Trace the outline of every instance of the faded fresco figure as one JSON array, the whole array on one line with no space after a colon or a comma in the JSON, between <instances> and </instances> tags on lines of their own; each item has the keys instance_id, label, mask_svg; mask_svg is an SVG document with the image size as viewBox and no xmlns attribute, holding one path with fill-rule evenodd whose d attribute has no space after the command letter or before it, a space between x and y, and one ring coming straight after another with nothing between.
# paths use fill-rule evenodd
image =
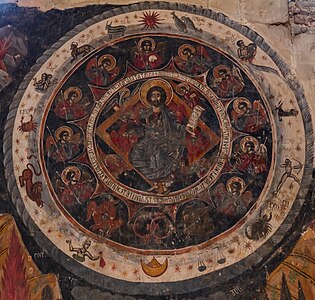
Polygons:
<instances>
[{"instance_id":1,"label":"faded fresco figure","mask_svg":"<svg viewBox=\"0 0 315 300\"><path fill-rule=\"evenodd\" d=\"M88 98L84 97L81 89L77 87L68 87L65 92L61 92L61 96L58 100L54 110L55 113L59 118L69 120L73 120L82 118L88 114L91 103Z\"/></svg>"},{"instance_id":2,"label":"faded fresco figure","mask_svg":"<svg viewBox=\"0 0 315 300\"><path fill-rule=\"evenodd\" d=\"M267 124L267 114L260 101L256 100L252 103L246 98L241 97L237 99L233 102L233 110L231 113L232 120L232 124L236 127L237 130L249 133L253 133L258 131L264 128Z\"/></svg>"},{"instance_id":3,"label":"faded fresco figure","mask_svg":"<svg viewBox=\"0 0 315 300\"><path fill-rule=\"evenodd\" d=\"M213 75L214 79L211 86L214 90L218 96L222 98L233 97L238 94L242 91L245 85L241 74L239 69L234 66L231 68L225 65L217 65L213 70Z\"/></svg>"},{"instance_id":4,"label":"faded fresco figure","mask_svg":"<svg viewBox=\"0 0 315 300\"><path fill-rule=\"evenodd\" d=\"M133 55L133 65L139 69L144 70L154 69L160 67L163 63L163 61L164 43L159 42L157 46L156 43L152 38L142 38L138 43Z\"/></svg>"},{"instance_id":5,"label":"faded fresco figure","mask_svg":"<svg viewBox=\"0 0 315 300\"><path fill-rule=\"evenodd\" d=\"M244 172L248 173L254 177L260 174L264 173L268 170L267 157L268 157L267 153L267 149L265 145L259 143L257 139L251 136L246 136L240 141L240 145L236 145L234 149L234 154L233 154L235 161L235 166L237 170L243 173Z\"/></svg>"},{"instance_id":6,"label":"faded fresco figure","mask_svg":"<svg viewBox=\"0 0 315 300\"><path fill-rule=\"evenodd\" d=\"M92 58L88 63L86 68L85 73L89 81L93 84L99 86L105 86L109 84L119 75L120 69L117 65L115 57L109 54L105 54L98 59L97 57Z\"/></svg>"},{"instance_id":7,"label":"faded fresco figure","mask_svg":"<svg viewBox=\"0 0 315 300\"><path fill-rule=\"evenodd\" d=\"M79 133L74 134L73 130L67 126L60 126L55 132L55 138L51 134L47 139L45 143L47 153L48 157L58 162L63 162L72 158L76 156L80 150L80 144L82 143L81 138L81 134Z\"/></svg>"},{"instance_id":8,"label":"faded fresco figure","mask_svg":"<svg viewBox=\"0 0 315 300\"><path fill-rule=\"evenodd\" d=\"M163 186L163 193L167 192L166 185L172 174L178 167L183 153L185 140L185 127L177 122L174 116L166 105L166 93L164 88L160 86L152 86L147 93L147 101L150 107L142 111L141 117L144 128L144 135L135 145L132 150L129 157L132 164L136 168L145 176L155 183L151 190L158 190L160 182Z\"/></svg>"},{"instance_id":9,"label":"faded fresco figure","mask_svg":"<svg viewBox=\"0 0 315 300\"><path fill-rule=\"evenodd\" d=\"M82 205L91 197L94 191L93 184L93 178L89 177L86 181L84 177L90 176L81 172L80 169L74 166L69 166L62 171L61 176L62 183L58 182L60 193L61 193L60 198L61 203L66 207L70 207L76 204Z\"/></svg>"},{"instance_id":10,"label":"faded fresco figure","mask_svg":"<svg viewBox=\"0 0 315 300\"><path fill-rule=\"evenodd\" d=\"M226 184L222 183L218 184L211 193L211 202L218 212L230 217L242 217L246 213L250 206L253 200L253 196L251 191L246 191L246 185L243 179L239 177L235 176L228 180Z\"/></svg>"},{"instance_id":11,"label":"faded fresco figure","mask_svg":"<svg viewBox=\"0 0 315 300\"><path fill-rule=\"evenodd\" d=\"M188 44L184 44L179 47L178 51L178 55L174 59L176 66L183 71L194 75L198 75L202 73L207 71L212 65L212 59L209 54L205 47L199 46L194 47L193 45Z\"/></svg>"}]
</instances>

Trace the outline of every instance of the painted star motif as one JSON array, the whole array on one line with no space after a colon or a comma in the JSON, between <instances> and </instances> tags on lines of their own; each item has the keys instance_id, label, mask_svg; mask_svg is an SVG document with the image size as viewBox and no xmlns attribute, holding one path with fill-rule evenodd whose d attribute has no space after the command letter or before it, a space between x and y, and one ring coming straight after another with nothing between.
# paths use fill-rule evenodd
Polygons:
<instances>
[{"instance_id":1,"label":"painted star motif","mask_svg":"<svg viewBox=\"0 0 315 300\"><path fill-rule=\"evenodd\" d=\"M19 165L15 165L15 169L18 173L20 170L20 166Z\"/></svg>"},{"instance_id":2,"label":"painted star motif","mask_svg":"<svg viewBox=\"0 0 315 300\"><path fill-rule=\"evenodd\" d=\"M113 264L111 267L111 268L114 273L116 269L117 271L117 267L116 264Z\"/></svg>"},{"instance_id":3,"label":"painted star motif","mask_svg":"<svg viewBox=\"0 0 315 300\"><path fill-rule=\"evenodd\" d=\"M20 140L18 139L16 139L15 142L18 146L20 144Z\"/></svg>"},{"instance_id":4,"label":"painted star motif","mask_svg":"<svg viewBox=\"0 0 315 300\"><path fill-rule=\"evenodd\" d=\"M128 272L126 270L122 272L123 277L127 277L128 276Z\"/></svg>"},{"instance_id":5,"label":"painted star motif","mask_svg":"<svg viewBox=\"0 0 315 300\"><path fill-rule=\"evenodd\" d=\"M140 271L138 270L140 269L136 268L133 270L133 273L136 277L138 275Z\"/></svg>"},{"instance_id":6,"label":"painted star motif","mask_svg":"<svg viewBox=\"0 0 315 300\"><path fill-rule=\"evenodd\" d=\"M250 243L249 241L245 243L245 248L247 249L251 249L251 241Z\"/></svg>"},{"instance_id":7,"label":"painted star motif","mask_svg":"<svg viewBox=\"0 0 315 300\"><path fill-rule=\"evenodd\" d=\"M31 94L29 92L26 97L28 98L26 99L31 99Z\"/></svg>"},{"instance_id":8,"label":"painted star motif","mask_svg":"<svg viewBox=\"0 0 315 300\"><path fill-rule=\"evenodd\" d=\"M17 147L14 152L17 154L19 153L19 149Z\"/></svg>"},{"instance_id":9,"label":"painted star motif","mask_svg":"<svg viewBox=\"0 0 315 300\"><path fill-rule=\"evenodd\" d=\"M43 218L40 220L40 225L45 225L47 222L47 220Z\"/></svg>"},{"instance_id":10,"label":"painted star motif","mask_svg":"<svg viewBox=\"0 0 315 300\"><path fill-rule=\"evenodd\" d=\"M292 182L291 182L289 186L289 189L292 190L294 186Z\"/></svg>"},{"instance_id":11,"label":"painted star motif","mask_svg":"<svg viewBox=\"0 0 315 300\"><path fill-rule=\"evenodd\" d=\"M25 159L26 158L20 157L20 159L19 159L21 163L23 163Z\"/></svg>"},{"instance_id":12,"label":"painted star motif","mask_svg":"<svg viewBox=\"0 0 315 300\"><path fill-rule=\"evenodd\" d=\"M175 270L176 273L180 273L181 269L179 265L176 265L174 270Z\"/></svg>"},{"instance_id":13,"label":"painted star motif","mask_svg":"<svg viewBox=\"0 0 315 300\"><path fill-rule=\"evenodd\" d=\"M296 151L299 152L302 150L300 146L301 145L297 145L296 147Z\"/></svg>"},{"instance_id":14,"label":"painted star motif","mask_svg":"<svg viewBox=\"0 0 315 300\"><path fill-rule=\"evenodd\" d=\"M188 267L188 269L190 272L193 268L193 265L191 263Z\"/></svg>"},{"instance_id":15,"label":"painted star motif","mask_svg":"<svg viewBox=\"0 0 315 300\"><path fill-rule=\"evenodd\" d=\"M266 55L263 55L261 56L262 60L266 61L268 59Z\"/></svg>"}]
</instances>

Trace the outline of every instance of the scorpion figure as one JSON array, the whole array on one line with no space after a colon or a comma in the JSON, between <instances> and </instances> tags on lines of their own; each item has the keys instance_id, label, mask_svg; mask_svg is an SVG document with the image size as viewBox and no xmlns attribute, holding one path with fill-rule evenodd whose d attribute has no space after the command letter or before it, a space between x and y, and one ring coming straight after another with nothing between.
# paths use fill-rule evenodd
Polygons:
<instances>
[{"instance_id":1,"label":"scorpion figure","mask_svg":"<svg viewBox=\"0 0 315 300\"><path fill-rule=\"evenodd\" d=\"M37 128L37 122L34 122L33 119L33 115L30 115L30 120L26 122L24 122L24 116L21 117L21 124L18 128L19 131L23 133L24 132L32 132L30 131L36 132Z\"/></svg>"},{"instance_id":2,"label":"scorpion figure","mask_svg":"<svg viewBox=\"0 0 315 300\"><path fill-rule=\"evenodd\" d=\"M262 210L260 210L259 217L255 219L252 223L246 226L245 230L245 234L248 239L253 240L259 240L266 237L270 233L272 229L272 225L269 223L272 218L272 214L270 211L269 215L265 214L266 213L263 214Z\"/></svg>"}]
</instances>

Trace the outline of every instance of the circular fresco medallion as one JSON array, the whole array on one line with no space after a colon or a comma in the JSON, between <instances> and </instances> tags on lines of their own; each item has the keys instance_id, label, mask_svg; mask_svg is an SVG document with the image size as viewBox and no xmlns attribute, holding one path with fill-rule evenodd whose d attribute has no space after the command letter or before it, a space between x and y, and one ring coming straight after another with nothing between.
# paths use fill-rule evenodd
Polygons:
<instances>
[{"instance_id":1,"label":"circular fresco medallion","mask_svg":"<svg viewBox=\"0 0 315 300\"><path fill-rule=\"evenodd\" d=\"M6 140L12 142L12 149L5 146L6 170L13 198L27 225L36 229L37 242L67 268L94 284L122 291L120 280L124 280L123 291L127 293L140 293L134 282L143 282L147 288L145 293L181 293L211 286L210 282L223 283L270 256L272 247L278 244L302 205L311 177L312 155L312 138L306 102L299 86L283 62L257 34L213 12L187 7L177 11L171 4L159 6L146 3L144 8L134 4L123 11L118 9L114 18L111 13L103 14L75 29L54 45L34 67L17 94L8 119Z\"/></svg>"}]
</instances>

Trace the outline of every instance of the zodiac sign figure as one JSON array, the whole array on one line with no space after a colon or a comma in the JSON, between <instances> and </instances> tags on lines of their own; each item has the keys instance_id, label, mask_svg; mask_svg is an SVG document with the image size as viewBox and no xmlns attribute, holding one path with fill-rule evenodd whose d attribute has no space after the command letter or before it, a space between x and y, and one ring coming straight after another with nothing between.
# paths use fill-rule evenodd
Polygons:
<instances>
[{"instance_id":1,"label":"zodiac sign figure","mask_svg":"<svg viewBox=\"0 0 315 300\"><path fill-rule=\"evenodd\" d=\"M23 133L26 132L32 132L30 131L36 132L38 123L33 121L33 116L31 113L30 118L30 120L26 122L24 122L24 114L21 118L21 124L18 128L19 131Z\"/></svg>"},{"instance_id":2,"label":"zodiac sign figure","mask_svg":"<svg viewBox=\"0 0 315 300\"><path fill-rule=\"evenodd\" d=\"M86 67L85 73L88 79L91 83L96 85L99 86L104 86L110 84L119 74L120 69L117 65L117 63L115 57L109 54L105 54L99 58L95 57L91 59L88 63Z\"/></svg>"},{"instance_id":3,"label":"zodiac sign figure","mask_svg":"<svg viewBox=\"0 0 315 300\"><path fill-rule=\"evenodd\" d=\"M82 245L82 247L73 247L72 242L71 240L66 240L66 244L67 242L69 245L69 251L72 252L77 252L71 256L79 262L85 262L85 259L86 257L93 261L97 260L101 258L101 256L93 256L88 250L91 245L91 241L89 240L85 240Z\"/></svg>"},{"instance_id":4,"label":"zodiac sign figure","mask_svg":"<svg viewBox=\"0 0 315 300\"><path fill-rule=\"evenodd\" d=\"M95 48L92 46L87 44L81 45L83 46L78 47L78 43L74 42L72 42L70 47L72 59L71 59L70 63L73 63L79 56L80 55L84 56L93 50Z\"/></svg>"},{"instance_id":5,"label":"zodiac sign figure","mask_svg":"<svg viewBox=\"0 0 315 300\"><path fill-rule=\"evenodd\" d=\"M161 66L164 60L163 61L163 56L165 48L165 44L161 42L156 45L156 42L151 38L146 37L141 39L140 40L137 45L136 49L133 49L133 62L134 66L141 70L146 69L152 69L157 68Z\"/></svg>"},{"instance_id":6,"label":"zodiac sign figure","mask_svg":"<svg viewBox=\"0 0 315 300\"><path fill-rule=\"evenodd\" d=\"M201 28L197 28L192 20L187 16L182 16L180 19L184 22L188 29L189 29L195 32L200 32L201 34L202 30Z\"/></svg>"},{"instance_id":7,"label":"zodiac sign figure","mask_svg":"<svg viewBox=\"0 0 315 300\"><path fill-rule=\"evenodd\" d=\"M108 21L104 29L108 31L108 35L109 39L112 39L124 36L125 32L127 29L127 27L123 25L113 26L111 21L109 24Z\"/></svg>"},{"instance_id":8,"label":"zodiac sign figure","mask_svg":"<svg viewBox=\"0 0 315 300\"><path fill-rule=\"evenodd\" d=\"M294 169L299 171L297 173L298 175L302 168L302 164L298 161L297 161L299 165L292 165L292 161L289 159L285 159L285 162L279 166L285 169L285 171L281 178L279 183L278 184L276 189L273 193L276 195L277 195L283 185L288 178L292 178L294 181L300 185L300 181L295 174L292 173Z\"/></svg>"},{"instance_id":9,"label":"zodiac sign figure","mask_svg":"<svg viewBox=\"0 0 315 300\"><path fill-rule=\"evenodd\" d=\"M277 112L279 121L281 122L283 117L297 116L298 115L298 111L295 109L284 110L282 107L283 106L283 102L281 101L280 100L278 104L275 108L275 109Z\"/></svg>"},{"instance_id":10,"label":"zodiac sign figure","mask_svg":"<svg viewBox=\"0 0 315 300\"><path fill-rule=\"evenodd\" d=\"M259 240L266 237L270 233L272 229L272 225L268 222L270 222L272 218L272 214L270 211L269 215L265 214L263 214L262 210L260 210L259 217L255 219L252 223L246 226L245 230L245 234L248 239L255 240Z\"/></svg>"},{"instance_id":11,"label":"zodiac sign figure","mask_svg":"<svg viewBox=\"0 0 315 300\"><path fill-rule=\"evenodd\" d=\"M187 26L185 22L174 13L176 12L172 12L171 14L174 21L175 25L178 29L180 31L186 33L188 32Z\"/></svg>"},{"instance_id":12,"label":"zodiac sign figure","mask_svg":"<svg viewBox=\"0 0 315 300\"><path fill-rule=\"evenodd\" d=\"M33 182L33 171L36 176L40 176L41 174L41 170L39 169L38 173L31 163L26 164L26 169L23 170L22 174L19 178L20 186L22 187L26 186L26 192L28 197L33 201L40 207L44 206L43 205L42 194L43 187L42 189L42 182L39 181ZM26 157L29 159L33 157L37 158L33 155Z\"/></svg>"},{"instance_id":13,"label":"zodiac sign figure","mask_svg":"<svg viewBox=\"0 0 315 300\"><path fill-rule=\"evenodd\" d=\"M35 79L37 78L32 79L34 80L33 86L35 86L35 89L42 92L46 91L49 87L57 83L57 79L52 79L53 76L51 74L43 73L42 72L41 79L39 80Z\"/></svg>"},{"instance_id":14,"label":"zodiac sign figure","mask_svg":"<svg viewBox=\"0 0 315 300\"><path fill-rule=\"evenodd\" d=\"M238 40L236 44L239 47L237 51L238 55L238 56L241 60L248 61L250 64L253 61L256 54L257 49L257 45L253 43L248 44L247 46L245 45L243 40Z\"/></svg>"}]
</instances>

